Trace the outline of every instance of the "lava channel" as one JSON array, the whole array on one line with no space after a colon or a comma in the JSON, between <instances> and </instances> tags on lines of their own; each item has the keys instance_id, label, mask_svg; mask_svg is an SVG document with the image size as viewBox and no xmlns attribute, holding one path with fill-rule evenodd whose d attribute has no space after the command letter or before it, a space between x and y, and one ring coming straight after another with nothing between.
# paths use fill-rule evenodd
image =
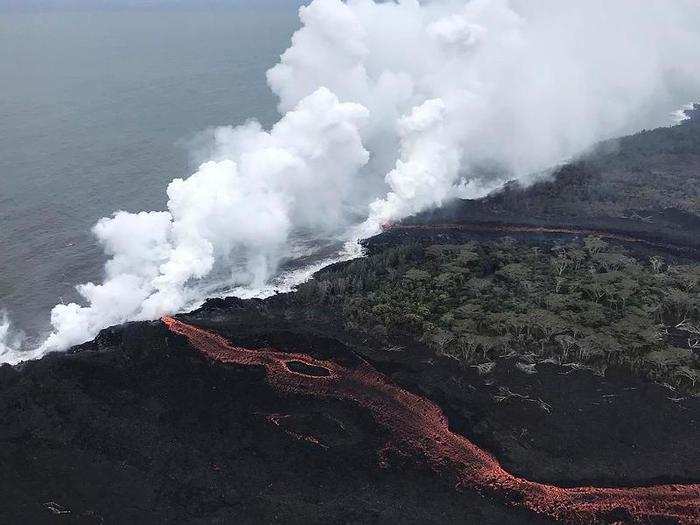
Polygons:
<instances>
[{"instance_id":1,"label":"lava channel","mask_svg":"<svg viewBox=\"0 0 700 525\"><path fill-rule=\"evenodd\" d=\"M457 488L469 488L548 517L572 523L612 522L700 524L700 484L673 484L631 488L563 487L529 481L506 472L495 458L464 437L451 431L446 417L437 405L399 387L365 362L356 368L347 368L331 361L320 360L304 354L279 352L273 349L249 349L235 346L218 334L187 324L172 317L161 319L170 331L186 338L190 345L209 358L220 362L248 366L264 366L269 384L280 393L344 400L369 411L376 423L388 431L394 448L409 456L421 457L435 470L453 481ZM324 374L308 374L306 370L324 370Z\"/></svg>"}]
</instances>

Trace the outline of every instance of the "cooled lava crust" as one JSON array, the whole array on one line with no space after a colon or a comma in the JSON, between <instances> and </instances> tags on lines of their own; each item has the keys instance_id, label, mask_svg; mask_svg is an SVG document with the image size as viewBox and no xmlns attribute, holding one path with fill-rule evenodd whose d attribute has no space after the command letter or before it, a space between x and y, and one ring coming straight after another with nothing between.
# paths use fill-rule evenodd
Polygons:
<instances>
[{"instance_id":1,"label":"cooled lava crust","mask_svg":"<svg viewBox=\"0 0 700 525\"><path fill-rule=\"evenodd\" d=\"M235 346L222 336L166 316L163 321L170 331L186 338L189 344L208 358L221 363L250 367L263 367L269 384L280 393L344 401L368 412L376 423L385 429L390 437L380 456L387 450L396 450L400 455L428 463L434 471L450 480L456 488L473 490L547 517L571 523L667 523L700 524L700 484L669 484L630 488L562 487L530 481L513 475L503 469L496 459L463 436L450 431L446 417L436 404L399 387L364 361L353 368L299 353L287 353L268 348L252 349ZM276 414L267 418L271 423L281 427L285 416ZM316 438L288 432L296 438L314 442Z\"/></svg>"},{"instance_id":2,"label":"cooled lava crust","mask_svg":"<svg viewBox=\"0 0 700 525\"><path fill-rule=\"evenodd\" d=\"M427 234L438 232L448 235L458 233L480 235L508 235L526 237L553 237L558 236L563 238L593 236L620 242L627 245L640 245L644 247L661 250L667 253L691 258L696 260L700 259L700 249L696 246L680 242L672 243L648 232L629 232L599 228L586 228L571 226L557 226L535 225L500 223L460 223L440 222L438 223L387 223L382 226L382 232L386 237L395 234L408 233L414 237L420 237L420 233ZM382 244L382 236L372 239L376 243Z\"/></svg>"}]
</instances>

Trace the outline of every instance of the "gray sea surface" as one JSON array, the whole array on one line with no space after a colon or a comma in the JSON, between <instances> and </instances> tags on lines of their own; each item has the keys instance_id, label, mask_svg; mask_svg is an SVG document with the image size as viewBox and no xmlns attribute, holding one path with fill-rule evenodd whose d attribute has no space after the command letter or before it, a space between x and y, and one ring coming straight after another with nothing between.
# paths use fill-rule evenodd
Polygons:
<instances>
[{"instance_id":1,"label":"gray sea surface","mask_svg":"<svg viewBox=\"0 0 700 525\"><path fill-rule=\"evenodd\" d=\"M97 220L118 210L132 211L165 209L165 188L170 179L189 175L195 168L191 153L193 138L211 126L238 124L254 116L267 127L277 120L276 100L265 83L265 71L275 63L299 23L294 4L274 8L203 11L137 11L0 13L0 309L7 309L15 326L35 340L49 329L49 312L54 303L78 300L74 287L78 283L101 280L105 256L89 231Z\"/></svg>"}]
</instances>

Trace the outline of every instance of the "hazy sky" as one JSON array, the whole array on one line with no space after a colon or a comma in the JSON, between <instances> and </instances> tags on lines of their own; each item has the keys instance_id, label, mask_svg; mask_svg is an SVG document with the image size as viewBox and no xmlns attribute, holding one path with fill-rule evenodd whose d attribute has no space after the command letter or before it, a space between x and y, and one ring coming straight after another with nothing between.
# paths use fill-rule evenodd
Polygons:
<instances>
[{"instance_id":1,"label":"hazy sky","mask_svg":"<svg viewBox=\"0 0 700 525\"><path fill-rule=\"evenodd\" d=\"M116 9L163 9L202 9L245 6L250 7L257 7L284 6L295 7L307 3L311 0L0 0L0 11L6 11L44 9L105 9L109 10Z\"/></svg>"}]
</instances>

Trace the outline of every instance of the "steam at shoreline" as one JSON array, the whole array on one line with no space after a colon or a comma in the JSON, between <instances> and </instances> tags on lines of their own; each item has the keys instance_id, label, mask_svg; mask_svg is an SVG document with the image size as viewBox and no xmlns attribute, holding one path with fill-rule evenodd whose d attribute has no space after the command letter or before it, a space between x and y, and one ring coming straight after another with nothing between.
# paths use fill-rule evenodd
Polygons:
<instances>
[{"instance_id":1,"label":"steam at shoreline","mask_svg":"<svg viewBox=\"0 0 700 525\"><path fill-rule=\"evenodd\" d=\"M22 360L37 357L40 355L21 350L24 339L24 334L20 331L14 329L6 311L0 309L0 363L16 364Z\"/></svg>"},{"instance_id":2,"label":"steam at shoreline","mask_svg":"<svg viewBox=\"0 0 700 525\"><path fill-rule=\"evenodd\" d=\"M692 51L700 48L700 8L685 0L645 2L643 7L633 0L574 2L508 0L443 0L376 3L372 0L316 0L299 10L302 27L294 34L291 46L268 73L268 84L279 99L280 120L268 131L255 121L214 130L210 158L191 177L174 179L167 188L167 211L119 212L96 223L93 232L109 257L103 282L78 285L83 304L56 304L51 313L52 332L38 349L24 353L5 316L0 318L0 362L34 357L92 339L105 326L177 312L201 301L214 277L230 283L230 290L243 295L263 289L271 292L270 279L277 275L281 261L296 247L311 239L334 239L340 244L375 234L385 222L400 219L455 197L479 198L513 177L531 183L531 175L578 153L600 139L666 123L669 113L700 88L700 66ZM280 287L306 277L303 271Z\"/></svg>"}]
</instances>

